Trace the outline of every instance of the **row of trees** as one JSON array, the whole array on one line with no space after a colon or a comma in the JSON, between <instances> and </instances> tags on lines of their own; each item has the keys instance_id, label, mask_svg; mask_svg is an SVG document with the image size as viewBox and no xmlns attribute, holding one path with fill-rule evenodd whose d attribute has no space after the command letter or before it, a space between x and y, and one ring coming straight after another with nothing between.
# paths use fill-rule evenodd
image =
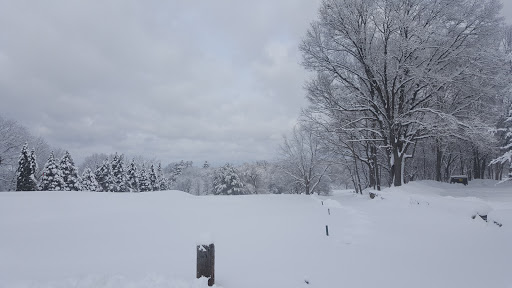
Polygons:
<instances>
[{"instance_id":1,"label":"row of trees","mask_svg":"<svg viewBox=\"0 0 512 288\"><path fill-rule=\"evenodd\" d=\"M51 152L40 177L36 177L37 171L36 155L34 149L29 153L28 144L25 144L21 151L16 172L16 191L35 191L39 190L48 191L87 191L110 192L139 192L166 190L169 188L168 181L163 175L160 163L155 170L154 164L147 168L143 165L139 170L134 161L125 167L124 160L124 156L116 154L110 159L105 159L101 165L98 165L94 171L88 167L84 169L81 176L78 175L78 170L71 156L67 150L59 161L55 156L53 152Z\"/></svg>"},{"instance_id":2,"label":"row of trees","mask_svg":"<svg viewBox=\"0 0 512 288\"><path fill-rule=\"evenodd\" d=\"M12 120L6 119L0 116L0 191L5 191L14 190L16 187L16 172L18 167L19 153L25 142L31 143L35 154L39 156L36 160L36 169L35 174L38 179L40 177L46 160L49 156L51 151L54 151L54 156L61 158L64 154L64 150L50 146L43 138L32 135L27 128Z\"/></svg>"},{"instance_id":3,"label":"row of trees","mask_svg":"<svg viewBox=\"0 0 512 288\"><path fill-rule=\"evenodd\" d=\"M358 192L369 186L379 190L381 185L399 186L409 180L426 179L445 181L452 174L466 174L470 177L499 179L512 175L510 134L512 123L510 119L512 62L512 28L505 26L499 15L501 5L497 0L324 0L321 5L318 20L312 23L301 46L304 67L317 75L307 85L308 107L303 111L299 129L318 151L319 170L309 165L319 175L333 163L344 166L343 170L348 172L353 186ZM285 142L286 151L292 151Z\"/></svg>"},{"instance_id":4,"label":"row of trees","mask_svg":"<svg viewBox=\"0 0 512 288\"><path fill-rule=\"evenodd\" d=\"M306 190L302 189L310 185L308 181L302 182L304 178L296 173L295 167L288 161L271 162L261 161L236 166L229 164L212 169L207 161L200 167L195 167L191 161L172 163L163 168L158 162L134 158L130 163L125 164L124 155L114 154L109 156L104 154L95 154L87 157L81 169L81 176L69 152L65 151L60 161L52 151L39 176L36 153L34 149L30 151L27 143L21 148L16 171L16 191L86 191L109 192L142 192L175 189L198 195L236 195L270 193L299 193L316 191L322 193L328 193L330 188L326 181L328 175L323 176L323 185L319 185L320 181L313 176L315 184Z\"/></svg>"},{"instance_id":5,"label":"row of trees","mask_svg":"<svg viewBox=\"0 0 512 288\"><path fill-rule=\"evenodd\" d=\"M146 191L176 189L197 195L214 194L252 194L275 193L327 193L335 182L340 185L344 182L343 178L345 174L336 169L337 165L330 165L328 170L318 179L318 174L304 174L305 170L297 165L306 165L296 161L296 154L299 150L291 148L302 140L298 137L292 137L287 140L289 152L282 151L281 157L272 161L258 161L235 166L228 164L222 167L213 168L207 161L199 167L193 165L192 161L182 161L161 166L159 159L148 159L137 155L127 164L123 155L96 153L86 157L79 165L75 164L69 152L59 148L52 147L42 138L31 135L26 128L16 122L0 118L0 191L21 190L25 191L44 190L65 190L74 191L78 190L97 191ZM309 142L303 141L302 148L307 147ZM315 171L321 165L308 172ZM27 141L32 148L28 148Z\"/></svg>"}]
</instances>

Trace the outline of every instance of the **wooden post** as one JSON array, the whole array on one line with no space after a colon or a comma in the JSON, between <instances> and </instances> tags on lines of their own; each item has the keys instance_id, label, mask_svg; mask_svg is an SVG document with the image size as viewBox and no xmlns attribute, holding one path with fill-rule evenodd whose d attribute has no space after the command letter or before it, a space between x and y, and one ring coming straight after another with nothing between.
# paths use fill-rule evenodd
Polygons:
<instances>
[{"instance_id":1,"label":"wooden post","mask_svg":"<svg viewBox=\"0 0 512 288\"><path fill-rule=\"evenodd\" d=\"M197 271L196 278L204 277L208 278L208 286L213 286L215 281L214 265L215 263L215 247L213 243L208 245L197 245Z\"/></svg>"},{"instance_id":2,"label":"wooden post","mask_svg":"<svg viewBox=\"0 0 512 288\"><path fill-rule=\"evenodd\" d=\"M326 225L326 236L329 236L328 225Z\"/></svg>"},{"instance_id":3,"label":"wooden post","mask_svg":"<svg viewBox=\"0 0 512 288\"><path fill-rule=\"evenodd\" d=\"M332 214L330 212L330 208L328 208L328 215Z\"/></svg>"},{"instance_id":4,"label":"wooden post","mask_svg":"<svg viewBox=\"0 0 512 288\"><path fill-rule=\"evenodd\" d=\"M325 204L323 203L325 202L321 201L322 206Z\"/></svg>"}]
</instances>

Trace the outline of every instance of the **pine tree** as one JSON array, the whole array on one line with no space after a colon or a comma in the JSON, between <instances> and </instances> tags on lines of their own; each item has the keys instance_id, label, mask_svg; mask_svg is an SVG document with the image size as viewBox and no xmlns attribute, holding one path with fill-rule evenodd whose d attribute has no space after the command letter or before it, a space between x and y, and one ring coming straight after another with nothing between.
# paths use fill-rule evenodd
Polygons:
<instances>
[{"instance_id":1,"label":"pine tree","mask_svg":"<svg viewBox=\"0 0 512 288\"><path fill-rule=\"evenodd\" d=\"M229 164L227 164L215 171L213 182L213 194L218 195L239 195L243 194L243 183L240 178L235 168Z\"/></svg>"},{"instance_id":2,"label":"pine tree","mask_svg":"<svg viewBox=\"0 0 512 288\"><path fill-rule=\"evenodd\" d=\"M137 167L134 160L131 160L133 161L129 164L127 172L127 180L129 188L131 192L138 192L139 190L139 177L137 171Z\"/></svg>"},{"instance_id":3,"label":"pine tree","mask_svg":"<svg viewBox=\"0 0 512 288\"><path fill-rule=\"evenodd\" d=\"M490 164L503 163L509 162L508 175L502 181L512 181L512 103L509 110L508 115L504 123L505 128L500 129L505 133L502 134L504 144L501 148L505 153L498 158L493 160Z\"/></svg>"},{"instance_id":4,"label":"pine tree","mask_svg":"<svg viewBox=\"0 0 512 288\"><path fill-rule=\"evenodd\" d=\"M33 148L31 151L30 158L30 162L31 172L33 176L32 178L33 178L34 183L38 184L37 183L36 174L37 174L38 166L35 151ZM37 186L36 184L36 188L37 190Z\"/></svg>"},{"instance_id":5,"label":"pine tree","mask_svg":"<svg viewBox=\"0 0 512 288\"><path fill-rule=\"evenodd\" d=\"M157 191L159 190L157 178L156 174L153 163L150 167L149 176L149 180L150 186L152 191Z\"/></svg>"},{"instance_id":6,"label":"pine tree","mask_svg":"<svg viewBox=\"0 0 512 288\"><path fill-rule=\"evenodd\" d=\"M77 169L71 156L67 150L65 154L61 160L59 165L65 185L63 190L70 191L80 191L81 187Z\"/></svg>"},{"instance_id":7,"label":"pine tree","mask_svg":"<svg viewBox=\"0 0 512 288\"><path fill-rule=\"evenodd\" d=\"M29 156L28 149L28 144L26 143L22 148L19 159L18 163L18 167L16 172L16 176L17 181L16 186L16 191L37 191L37 184L35 176L36 168L35 159L35 155L33 151Z\"/></svg>"},{"instance_id":8,"label":"pine tree","mask_svg":"<svg viewBox=\"0 0 512 288\"><path fill-rule=\"evenodd\" d=\"M181 175L183 170L185 166L185 164L183 160L179 161L181 162L175 164L174 166L174 170L173 172L175 176L177 176Z\"/></svg>"},{"instance_id":9,"label":"pine tree","mask_svg":"<svg viewBox=\"0 0 512 288\"><path fill-rule=\"evenodd\" d=\"M115 192L129 192L129 189L127 183L127 176L124 170L124 166L123 162L124 156L121 154L119 157L117 153L116 153L113 158L111 163L112 173L113 186L112 191Z\"/></svg>"},{"instance_id":10,"label":"pine tree","mask_svg":"<svg viewBox=\"0 0 512 288\"><path fill-rule=\"evenodd\" d=\"M88 191L95 192L100 190L100 187L97 181L96 182L96 177L90 168L86 168L83 173L81 179L81 186L83 191Z\"/></svg>"},{"instance_id":11,"label":"pine tree","mask_svg":"<svg viewBox=\"0 0 512 288\"><path fill-rule=\"evenodd\" d=\"M143 164L140 172L139 179L139 190L140 192L144 192L151 191L152 190L144 164Z\"/></svg>"},{"instance_id":12,"label":"pine tree","mask_svg":"<svg viewBox=\"0 0 512 288\"><path fill-rule=\"evenodd\" d=\"M169 185L167 180L165 176L163 174L162 168L160 162L157 167L157 172L158 190L163 191L167 190L169 189Z\"/></svg>"},{"instance_id":13,"label":"pine tree","mask_svg":"<svg viewBox=\"0 0 512 288\"><path fill-rule=\"evenodd\" d=\"M96 179L99 185L102 192L109 192L113 191L113 180L111 168L110 163L107 158L105 159L102 165L96 169L95 173Z\"/></svg>"},{"instance_id":14,"label":"pine tree","mask_svg":"<svg viewBox=\"0 0 512 288\"><path fill-rule=\"evenodd\" d=\"M43 174L41 178L40 190L47 191L63 191L65 187L65 184L63 179L61 170L60 170L56 160L53 151L50 154L48 161L47 161L43 170Z\"/></svg>"}]
</instances>

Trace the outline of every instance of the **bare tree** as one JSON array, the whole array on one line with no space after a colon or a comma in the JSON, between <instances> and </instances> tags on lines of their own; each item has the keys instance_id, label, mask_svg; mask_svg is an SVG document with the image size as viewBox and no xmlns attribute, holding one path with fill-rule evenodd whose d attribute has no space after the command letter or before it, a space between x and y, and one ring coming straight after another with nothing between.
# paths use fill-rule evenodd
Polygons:
<instances>
[{"instance_id":1,"label":"bare tree","mask_svg":"<svg viewBox=\"0 0 512 288\"><path fill-rule=\"evenodd\" d=\"M321 143L315 136L312 131L301 127L295 127L290 138L285 137L284 142L281 146L281 169L292 178L294 182L302 187L303 192L307 195L311 194L315 192L326 175L331 163L325 149L322 148Z\"/></svg>"}]
</instances>

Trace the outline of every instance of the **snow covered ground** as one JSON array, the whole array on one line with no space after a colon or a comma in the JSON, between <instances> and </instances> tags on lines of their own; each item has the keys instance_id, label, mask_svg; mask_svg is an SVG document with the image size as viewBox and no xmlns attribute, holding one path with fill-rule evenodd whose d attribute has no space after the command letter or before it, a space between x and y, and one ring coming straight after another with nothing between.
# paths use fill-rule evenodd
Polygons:
<instances>
[{"instance_id":1,"label":"snow covered ground","mask_svg":"<svg viewBox=\"0 0 512 288\"><path fill-rule=\"evenodd\" d=\"M345 191L337 191L328 197L297 195L210 196L198 197L175 191L147 193L34 192L0 193L0 287L39 288L61 287L96 288L134 287L141 288L174 288L207 287L205 279L195 280L195 245L210 237L216 244L216 282L218 287L277 287L281 288L314 287L512 287L512 185L495 186L495 181L473 181L467 186L424 181L385 190L374 200ZM478 213L489 215L489 223L479 217L471 218ZM325 234L325 225L329 226L329 238ZM494 221L501 223L501 228Z\"/></svg>"}]
</instances>

